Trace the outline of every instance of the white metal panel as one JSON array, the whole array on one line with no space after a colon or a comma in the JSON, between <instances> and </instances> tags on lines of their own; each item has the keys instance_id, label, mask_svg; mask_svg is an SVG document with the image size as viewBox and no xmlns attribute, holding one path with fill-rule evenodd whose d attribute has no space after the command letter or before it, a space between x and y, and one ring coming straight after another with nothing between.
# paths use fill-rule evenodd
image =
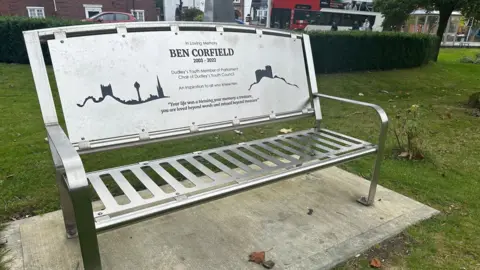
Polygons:
<instances>
[{"instance_id":1,"label":"white metal panel","mask_svg":"<svg viewBox=\"0 0 480 270\"><path fill-rule=\"evenodd\" d=\"M164 31L99 35L50 40L49 46L67 128L71 142L87 141L187 127L194 131L198 126L229 121L236 122L261 116L274 116L284 113L300 111L310 107L308 85L301 40L278 36L228 32Z\"/></svg>"}]
</instances>

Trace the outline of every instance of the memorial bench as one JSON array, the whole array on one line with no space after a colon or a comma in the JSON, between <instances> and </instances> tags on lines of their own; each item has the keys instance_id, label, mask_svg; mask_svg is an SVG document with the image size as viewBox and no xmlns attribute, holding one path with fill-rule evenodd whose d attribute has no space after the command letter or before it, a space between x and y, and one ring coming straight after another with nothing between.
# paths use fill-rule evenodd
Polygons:
<instances>
[{"instance_id":1,"label":"memorial bench","mask_svg":"<svg viewBox=\"0 0 480 270\"><path fill-rule=\"evenodd\" d=\"M205 24L173 24L153 23L106 24L75 26L23 32L43 117L54 162L67 237L78 236L85 269L101 269L101 263L97 238L97 232L177 208L313 170L332 166L370 154L377 154L368 195L359 199L362 204L371 205L374 200L387 129L388 119L384 111L376 105L325 95L318 93L309 35L235 25ZM316 126L306 130L238 144L92 172L85 172L80 155L84 154L152 143L294 119L315 116ZM380 116L380 132L378 144L374 144L322 128L321 99L328 99L374 108ZM43 43L48 45L68 136L60 125L42 51ZM92 204L92 188L99 201Z\"/></svg>"}]
</instances>

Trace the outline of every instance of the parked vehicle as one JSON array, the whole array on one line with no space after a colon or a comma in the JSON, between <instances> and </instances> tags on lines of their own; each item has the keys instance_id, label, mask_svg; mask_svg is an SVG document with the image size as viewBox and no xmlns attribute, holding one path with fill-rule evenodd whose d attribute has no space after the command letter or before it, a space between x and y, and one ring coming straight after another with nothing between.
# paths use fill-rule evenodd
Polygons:
<instances>
[{"instance_id":1,"label":"parked vehicle","mask_svg":"<svg viewBox=\"0 0 480 270\"><path fill-rule=\"evenodd\" d=\"M381 13L373 12L372 3L368 1L310 0L272 0L271 21L271 27L284 29L297 30L320 30L327 31L331 28L334 21L339 31L352 29L356 20L361 26L367 18L372 31L382 31L382 27L383 17ZM266 20L267 10L257 10L257 14L261 15L262 20Z\"/></svg>"},{"instance_id":2,"label":"parked vehicle","mask_svg":"<svg viewBox=\"0 0 480 270\"><path fill-rule=\"evenodd\" d=\"M132 14L120 12L103 12L86 19L82 20L84 21L88 21L100 23L105 23L124 22L134 22L137 20L136 19Z\"/></svg>"}]
</instances>

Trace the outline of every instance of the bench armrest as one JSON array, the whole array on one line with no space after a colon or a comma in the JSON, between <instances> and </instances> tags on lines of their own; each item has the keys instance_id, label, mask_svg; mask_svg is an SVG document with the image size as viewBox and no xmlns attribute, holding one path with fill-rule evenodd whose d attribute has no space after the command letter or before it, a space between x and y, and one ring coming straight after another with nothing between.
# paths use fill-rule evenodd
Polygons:
<instances>
[{"instance_id":1,"label":"bench armrest","mask_svg":"<svg viewBox=\"0 0 480 270\"><path fill-rule=\"evenodd\" d=\"M380 117L381 122L380 129L380 133L378 141L376 159L372 175L370 187L368 197L363 197L358 200L361 203L365 205L372 205L374 201L376 192L377 185L379 180L380 166L383 158L388 127L388 117L386 113L380 106L373 104L354 100L338 97L332 96L316 93L314 93L314 98L324 98L347 103L368 107L375 109Z\"/></svg>"},{"instance_id":2,"label":"bench armrest","mask_svg":"<svg viewBox=\"0 0 480 270\"><path fill-rule=\"evenodd\" d=\"M324 98L342 102L358 105L373 108L378 114L380 118L381 122L380 128L380 132L377 152L378 150L379 155L383 155L383 152L387 134L388 126L388 121L389 123L388 117L385 111L379 106L375 104L368 103L349 99L333 96L317 93L313 93L314 97L319 98Z\"/></svg>"},{"instance_id":3,"label":"bench armrest","mask_svg":"<svg viewBox=\"0 0 480 270\"><path fill-rule=\"evenodd\" d=\"M71 191L86 187L88 186L88 183L82 161L79 155L69 140L67 136L63 130L59 125L50 125L46 127L48 136L51 146L52 154L55 160L60 162L60 164L54 164L57 166L61 165L64 169L67 176L66 184L69 190Z\"/></svg>"}]
</instances>

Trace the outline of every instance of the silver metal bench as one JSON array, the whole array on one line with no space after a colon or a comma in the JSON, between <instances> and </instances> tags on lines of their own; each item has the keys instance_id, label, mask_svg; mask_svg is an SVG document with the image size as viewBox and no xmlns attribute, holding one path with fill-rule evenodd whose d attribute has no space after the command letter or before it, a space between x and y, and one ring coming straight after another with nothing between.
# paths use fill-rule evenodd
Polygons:
<instances>
[{"instance_id":1,"label":"silver metal bench","mask_svg":"<svg viewBox=\"0 0 480 270\"><path fill-rule=\"evenodd\" d=\"M358 200L365 205L371 205L374 200L387 129L388 119L384 111L376 105L326 95L318 94L309 36L272 30L264 30L236 25L198 24L154 23L107 24L76 26L23 32L56 171L56 177L67 235L70 239L78 235L85 269L101 269L101 263L96 232L173 209L313 170L335 165L370 154L377 154L368 195ZM197 152L92 172L85 172L80 154L109 150L241 128L304 117L316 117L316 127L303 131ZM381 122L379 140L377 145L321 128L322 117L320 103L321 98L370 107L378 112ZM52 62L68 136L60 125L41 47L41 42L47 42ZM92 187L99 201L92 204Z\"/></svg>"}]
</instances>

